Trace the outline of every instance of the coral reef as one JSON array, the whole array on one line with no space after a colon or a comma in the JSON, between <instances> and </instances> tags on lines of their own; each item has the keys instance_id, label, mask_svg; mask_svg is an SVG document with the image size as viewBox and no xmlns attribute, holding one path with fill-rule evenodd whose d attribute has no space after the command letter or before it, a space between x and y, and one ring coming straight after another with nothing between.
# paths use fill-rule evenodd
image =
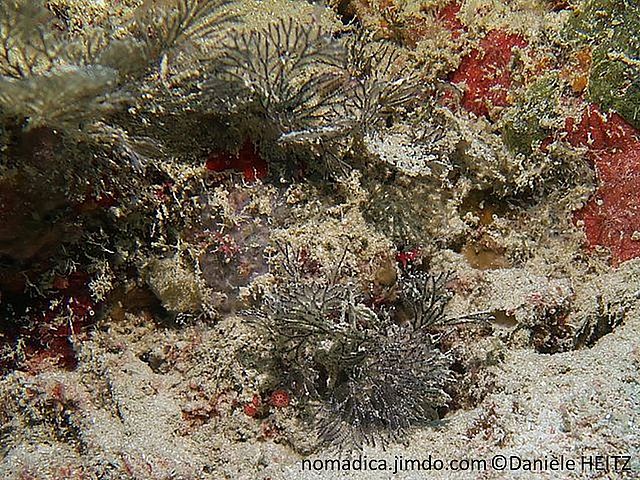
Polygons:
<instances>
[{"instance_id":1,"label":"coral reef","mask_svg":"<svg viewBox=\"0 0 640 480\"><path fill-rule=\"evenodd\" d=\"M437 448L453 457L497 453L531 455L637 455L638 341L640 226L638 211L638 8L632 0L452 0L158 0L5 0L0 7L0 477L10 479L318 478L317 473L300 472L295 462L314 454L409 452L421 457Z\"/></svg>"}]
</instances>

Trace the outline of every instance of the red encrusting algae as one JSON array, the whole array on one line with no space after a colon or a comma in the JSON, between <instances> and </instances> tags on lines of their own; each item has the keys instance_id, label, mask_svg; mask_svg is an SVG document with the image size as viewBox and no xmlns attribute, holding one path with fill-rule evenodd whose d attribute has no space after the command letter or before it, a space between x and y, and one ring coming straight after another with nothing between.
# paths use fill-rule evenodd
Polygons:
<instances>
[{"instance_id":1,"label":"red encrusting algae","mask_svg":"<svg viewBox=\"0 0 640 480\"><path fill-rule=\"evenodd\" d=\"M461 6L457 1L453 1L442 8L436 15L436 19L439 23L450 31L453 38L458 38L464 29L464 27L458 16Z\"/></svg>"},{"instance_id":2,"label":"red encrusting algae","mask_svg":"<svg viewBox=\"0 0 640 480\"><path fill-rule=\"evenodd\" d=\"M236 153L224 152L211 154L206 161L206 168L210 171L220 172L227 170L232 170L241 171L245 180L251 182L267 177L268 171L268 166L265 160L259 155L254 144L248 139L246 139L240 150Z\"/></svg>"},{"instance_id":3,"label":"red encrusting algae","mask_svg":"<svg viewBox=\"0 0 640 480\"><path fill-rule=\"evenodd\" d=\"M589 105L579 122L572 118L566 120L567 139L572 145L587 148L587 155L590 162L595 167L599 185L596 192L583 208L576 212L574 219L578 223L583 225L589 247L603 246L610 250L613 265L616 266L625 261L640 256L640 143L639 132L616 113L605 114L593 105Z\"/></svg>"},{"instance_id":4,"label":"red encrusting algae","mask_svg":"<svg viewBox=\"0 0 640 480\"><path fill-rule=\"evenodd\" d=\"M522 36L505 32L500 30L493 30L488 33L486 37L481 40L479 47L462 60L461 64L451 77L451 81L456 84L465 84L466 88L462 100L462 106L477 115L489 117L492 107L501 107L509 105L508 91L512 82L512 65L516 48L526 48L527 43Z\"/></svg>"},{"instance_id":5,"label":"red encrusting algae","mask_svg":"<svg viewBox=\"0 0 640 480\"><path fill-rule=\"evenodd\" d=\"M22 313L19 321L7 320L0 333L3 343L13 346L17 353L10 362L7 358L0 359L0 371L21 368L31 372L39 372L56 366L60 368L72 370L77 366L76 342L85 339L88 331L97 319L97 312L101 305L92 298L89 287L90 277L86 272L76 272L66 276L56 275L52 281L52 288L46 291L46 296L31 303L28 308L21 307ZM20 304L28 300L28 294L23 291L11 294L11 300Z\"/></svg>"}]
</instances>

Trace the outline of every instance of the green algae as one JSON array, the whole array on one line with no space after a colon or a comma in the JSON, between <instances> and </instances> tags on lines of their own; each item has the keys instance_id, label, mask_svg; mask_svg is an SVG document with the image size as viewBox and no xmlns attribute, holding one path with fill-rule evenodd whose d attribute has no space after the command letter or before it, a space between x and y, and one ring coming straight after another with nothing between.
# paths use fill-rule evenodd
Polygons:
<instances>
[{"instance_id":1,"label":"green algae","mask_svg":"<svg viewBox=\"0 0 640 480\"><path fill-rule=\"evenodd\" d=\"M522 95L513 107L506 111L503 117L502 137L505 143L513 153L530 154L540 145L542 141L550 135L561 119L559 108L559 99L562 86L557 74L549 74L534 82Z\"/></svg>"},{"instance_id":2,"label":"green algae","mask_svg":"<svg viewBox=\"0 0 640 480\"><path fill-rule=\"evenodd\" d=\"M576 10L569 24L569 38L592 48L592 65L587 93L588 99L606 109L614 109L636 128L640 126L640 4L632 0L585 0Z\"/></svg>"}]
</instances>

